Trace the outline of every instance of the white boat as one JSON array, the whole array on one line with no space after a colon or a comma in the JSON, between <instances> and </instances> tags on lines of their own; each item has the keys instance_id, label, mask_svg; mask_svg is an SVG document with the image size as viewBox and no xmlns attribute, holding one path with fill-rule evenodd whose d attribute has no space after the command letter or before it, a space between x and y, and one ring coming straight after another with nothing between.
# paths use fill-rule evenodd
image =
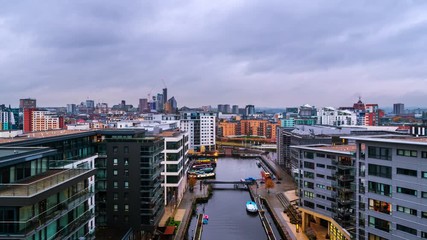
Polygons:
<instances>
[{"instance_id":1,"label":"white boat","mask_svg":"<svg viewBox=\"0 0 427 240\"><path fill-rule=\"evenodd\" d=\"M252 213L256 213L258 210L256 203L252 201L247 201L246 205L246 209L247 211Z\"/></svg>"}]
</instances>

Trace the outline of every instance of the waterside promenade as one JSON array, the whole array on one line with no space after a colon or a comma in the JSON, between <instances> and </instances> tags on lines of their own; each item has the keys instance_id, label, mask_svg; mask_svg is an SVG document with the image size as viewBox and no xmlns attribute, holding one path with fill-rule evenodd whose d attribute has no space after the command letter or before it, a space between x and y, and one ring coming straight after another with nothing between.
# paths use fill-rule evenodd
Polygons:
<instances>
[{"instance_id":1,"label":"waterside promenade","mask_svg":"<svg viewBox=\"0 0 427 240\"><path fill-rule=\"evenodd\" d=\"M278 224L277 227L282 229L287 239L298 240L304 240L308 239L304 233L298 229L297 225L291 223L291 220L284 211L285 207L279 197L283 197L287 191L287 193L295 191L296 187L294 182L290 176L283 170L271 159L264 155L259 155L264 163L273 171L277 178L281 178L280 182L275 182L274 188L267 190L264 185L258 179L258 185L251 185L251 191L253 195L258 195L267 200L269 206L271 210L271 214ZM187 191L182 200L176 208L172 206L167 206L163 217L158 226L164 227L169 217L173 217L175 221L180 221L181 223L178 227L173 238L170 239L180 240L184 239L187 233L188 224L192 216L192 207L197 198L204 198L208 197L207 186L201 188L198 180L193 192Z\"/></svg>"}]
</instances>

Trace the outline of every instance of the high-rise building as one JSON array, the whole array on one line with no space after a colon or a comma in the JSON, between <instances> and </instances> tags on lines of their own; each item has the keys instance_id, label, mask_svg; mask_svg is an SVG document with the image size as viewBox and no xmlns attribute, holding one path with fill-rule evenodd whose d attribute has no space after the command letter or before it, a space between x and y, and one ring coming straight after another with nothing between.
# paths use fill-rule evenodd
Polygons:
<instances>
[{"instance_id":1,"label":"high-rise building","mask_svg":"<svg viewBox=\"0 0 427 240\"><path fill-rule=\"evenodd\" d=\"M250 116L255 114L255 109L254 105L246 105L245 110L245 116Z\"/></svg>"},{"instance_id":2,"label":"high-rise building","mask_svg":"<svg viewBox=\"0 0 427 240\"><path fill-rule=\"evenodd\" d=\"M231 113L231 108L229 104L225 104L224 107L224 113L228 114Z\"/></svg>"},{"instance_id":3,"label":"high-rise building","mask_svg":"<svg viewBox=\"0 0 427 240\"><path fill-rule=\"evenodd\" d=\"M393 104L393 113L397 115L401 115L404 114L404 104L402 103L397 103Z\"/></svg>"},{"instance_id":4,"label":"high-rise building","mask_svg":"<svg viewBox=\"0 0 427 240\"><path fill-rule=\"evenodd\" d=\"M139 113L144 113L148 112L148 100L145 98L141 99L139 99L139 104L138 109L139 107Z\"/></svg>"},{"instance_id":5,"label":"high-rise building","mask_svg":"<svg viewBox=\"0 0 427 240\"><path fill-rule=\"evenodd\" d=\"M163 112L164 108L164 98L163 94L157 94L157 96L156 101L157 99L156 106L156 111L159 112Z\"/></svg>"},{"instance_id":6,"label":"high-rise building","mask_svg":"<svg viewBox=\"0 0 427 240\"><path fill-rule=\"evenodd\" d=\"M94 100L86 100L86 107L89 109L94 109L95 108L95 104Z\"/></svg>"},{"instance_id":7,"label":"high-rise building","mask_svg":"<svg viewBox=\"0 0 427 240\"><path fill-rule=\"evenodd\" d=\"M67 113L70 114L76 114L76 104L67 104Z\"/></svg>"},{"instance_id":8,"label":"high-rise building","mask_svg":"<svg viewBox=\"0 0 427 240\"><path fill-rule=\"evenodd\" d=\"M13 109L9 107L10 108L3 108L3 110L0 109L0 131L13 130L18 129L19 122L19 109Z\"/></svg>"},{"instance_id":9,"label":"high-rise building","mask_svg":"<svg viewBox=\"0 0 427 240\"><path fill-rule=\"evenodd\" d=\"M210 112L185 111L187 112L181 112L181 130L189 132L190 143L189 145L190 149L197 151L205 150L210 151L215 150L216 140L216 114Z\"/></svg>"},{"instance_id":10,"label":"high-rise building","mask_svg":"<svg viewBox=\"0 0 427 240\"><path fill-rule=\"evenodd\" d=\"M232 114L239 114L239 106L237 105L233 105L232 108Z\"/></svg>"},{"instance_id":11,"label":"high-rise building","mask_svg":"<svg viewBox=\"0 0 427 240\"><path fill-rule=\"evenodd\" d=\"M217 111L219 113L225 113L225 109L223 104L218 104Z\"/></svg>"},{"instance_id":12,"label":"high-rise building","mask_svg":"<svg viewBox=\"0 0 427 240\"><path fill-rule=\"evenodd\" d=\"M36 99L27 98L25 99L20 99L19 107L21 112L23 112L23 109L30 108L36 108Z\"/></svg>"},{"instance_id":13,"label":"high-rise building","mask_svg":"<svg viewBox=\"0 0 427 240\"><path fill-rule=\"evenodd\" d=\"M168 99L167 88L163 88L163 104L167 104L166 103Z\"/></svg>"},{"instance_id":14,"label":"high-rise building","mask_svg":"<svg viewBox=\"0 0 427 240\"><path fill-rule=\"evenodd\" d=\"M23 130L24 132L43 131L59 129L62 129L64 126L64 121L63 117L53 114L46 110L41 110L26 108L24 108L24 123Z\"/></svg>"}]
</instances>

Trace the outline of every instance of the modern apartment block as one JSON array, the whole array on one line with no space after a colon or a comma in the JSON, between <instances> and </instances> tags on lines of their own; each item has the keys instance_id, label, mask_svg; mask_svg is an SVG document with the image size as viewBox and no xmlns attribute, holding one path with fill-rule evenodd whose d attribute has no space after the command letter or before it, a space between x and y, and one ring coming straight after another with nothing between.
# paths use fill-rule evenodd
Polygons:
<instances>
[{"instance_id":1,"label":"modern apartment block","mask_svg":"<svg viewBox=\"0 0 427 240\"><path fill-rule=\"evenodd\" d=\"M299 173L297 178L300 210L302 214L302 220L301 227L308 237L314 237L317 235L313 228L322 229L324 236L328 235L330 239L348 240L353 239L355 221L354 217L355 193L353 184L355 172L355 157L356 146L342 145L338 146L320 145L292 146L291 148L298 151L298 156Z\"/></svg>"},{"instance_id":2,"label":"modern apartment block","mask_svg":"<svg viewBox=\"0 0 427 240\"><path fill-rule=\"evenodd\" d=\"M142 232L153 231L157 225L164 212L163 195L163 190L161 186L161 162L163 161L164 139L157 136L147 136L145 130L141 129L118 129L116 130L102 130L97 132L96 139L98 143L99 156L96 160L97 174L96 183L97 193L96 197L97 201L97 224L101 228L122 230L124 232L130 229L139 236Z\"/></svg>"},{"instance_id":3,"label":"modern apartment block","mask_svg":"<svg viewBox=\"0 0 427 240\"><path fill-rule=\"evenodd\" d=\"M395 136L378 136L374 137L345 137L349 140L356 142L356 162L357 170L355 175L356 195L356 239L373 239L377 240L390 239L427 239L427 138L423 137Z\"/></svg>"},{"instance_id":4,"label":"modern apartment block","mask_svg":"<svg viewBox=\"0 0 427 240\"><path fill-rule=\"evenodd\" d=\"M0 239L24 239L28 240L55 239L94 239L95 226L94 177L95 171L93 162L94 157L75 161L61 160L57 158L58 154L56 150L44 147L0 147Z\"/></svg>"},{"instance_id":5,"label":"modern apartment block","mask_svg":"<svg viewBox=\"0 0 427 240\"><path fill-rule=\"evenodd\" d=\"M216 117L215 113L211 112L185 111L181 113L181 118L180 129L183 131L188 131L190 141L189 148L193 150L198 151L202 150L203 148L208 151L215 150L216 140Z\"/></svg>"},{"instance_id":6,"label":"modern apartment block","mask_svg":"<svg viewBox=\"0 0 427 240\"><path fill-rule=\"evenodd\" d=\"M24 108L24 127L23 125L24 132L43 131L59 129L62 129L64 126L64 121L63 117L58 116L54 114L52 114L48 111L44 110L39 110L30 108L26 108L25 110Z\"/></svg>"},{"instance_id":7,"label":"modern apartment block","mask_svg":"<svg viewBox=\"0 0 427 240\"><path fill-rule=\"evenodd\" d=\"M189 162L188 158L189 142L189 136L188 132L182 132L174 130L164 131L158 135L164 138L164 145L162 167L163 168L161 173L163 180L162 186L164 193L164 205L173 204L179 204L183 197L186 190L187 180L187 174Z\"/></svg>"}]
</instances>

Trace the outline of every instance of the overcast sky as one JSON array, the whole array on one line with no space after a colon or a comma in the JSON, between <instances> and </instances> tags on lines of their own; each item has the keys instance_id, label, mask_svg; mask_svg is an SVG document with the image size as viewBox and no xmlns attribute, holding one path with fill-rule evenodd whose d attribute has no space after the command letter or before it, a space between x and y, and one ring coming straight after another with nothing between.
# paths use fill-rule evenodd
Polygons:
<instances>
[{"instance_id":1,"label":"overcast sky","mask_svg":"<svg viewBox=\"0 0 427 240\"><path fill-rule=\"evenodd\" d=\"M176 96L179 107L228 104L280 107L302 105L306 103L317 106L350 106L361 96L364 103L377 103L385 107L401 101L407 106L427 106L427 1L393 0L341 0L276 0L198 0L164 1L46 0L22 1L0 0L0 103L17 106L19 98L36 98L39 106L64 106L68 103L79 103L89 98L114 105L123 99L135 106L139 98L160 92L166 83L169 97Z\"/></svg>"}]
</instances>

